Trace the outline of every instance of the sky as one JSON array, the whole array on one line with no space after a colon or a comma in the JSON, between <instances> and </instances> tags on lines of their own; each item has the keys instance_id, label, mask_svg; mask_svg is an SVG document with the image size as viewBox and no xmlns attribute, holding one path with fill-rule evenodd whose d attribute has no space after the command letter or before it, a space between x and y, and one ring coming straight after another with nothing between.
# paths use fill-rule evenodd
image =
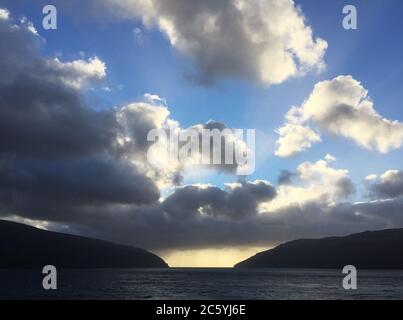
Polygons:
<instances>
[{"instance_id":1,"label":"sky","mask_svg":"<svg viewBox=\"0 0 403 320\"><path fill-rule=\"evenodd\" d=\"M42 25L44 1L0 1L0 218L29 224L47 229L95 237L145 248L162 256L173 267L229 267L255 253L286 241L303 237L321 237L403 226L403 169L401 164L403 139L403 59L403 46L401 40L403 5L400 0L325 1L307 0L206 0L160 0L52 1L57 10L57 30L45 30ZM173 163L162 157L158 167L147 162L147 134L151 129L180 130L211 128L253 129L256 133L256 166L253 173L241 179L227 166L196 167ZM357 29L343 29L343 6L353 4L357 11Z\"/></svg>"}]
</instances>

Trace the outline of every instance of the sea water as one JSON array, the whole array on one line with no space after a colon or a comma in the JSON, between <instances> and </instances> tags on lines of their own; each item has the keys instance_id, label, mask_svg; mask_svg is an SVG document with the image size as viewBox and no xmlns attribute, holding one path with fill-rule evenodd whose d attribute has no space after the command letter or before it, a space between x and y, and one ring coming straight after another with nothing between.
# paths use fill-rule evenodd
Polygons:
<instances>
[{"instance_id":1,"label":"sea water","mask_svg":"<svg viewBox=\"0 0 403 320\"><path fill-rule=\"evenodd\" d=\"M342 282L344 275L341 270L303 269L202 269L172 268L170 269L72 269L58 270L58 290L43 290L42 285L43 273L39 270L0 270L0 299L403 299L403 271L365 270L358 270L358 290L343 290Z\"/></svg>"}]
</instances>

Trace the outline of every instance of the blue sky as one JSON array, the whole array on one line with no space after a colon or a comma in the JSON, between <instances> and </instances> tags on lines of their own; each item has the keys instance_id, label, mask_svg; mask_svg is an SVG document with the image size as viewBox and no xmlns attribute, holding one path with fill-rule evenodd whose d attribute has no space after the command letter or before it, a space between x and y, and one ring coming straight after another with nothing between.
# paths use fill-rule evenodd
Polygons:
<instances>
[{"instance_id":1,"label":"blue sky","mask_svg":"<svg viewBox=\"0 0 403 320\"><path fill-rule=\"evenodd\" d=\"M186 73L191 67L188 57L175 51L169 43L165 35L155 28L146 29L140 21L118 21L111 19L101 22L94 17L82 16L79 12L75 17L73 10L59 10L59 26L57 31L46 31L38 27L39 34L46 39L45 54L49 56L60 55L63 60L79 59L79 52L84 52L88 56L96 55L106 62L107 68L106 84L112 91L97 90L88 94L90 100L101 109L139 99L146 92L157 94L167 100L173 118L185 126L213 119L222 121L234 128L253 128L264 133L273 153L276 136L274 130L282 125L284 115L291 105L300 105L308 96L316 82L340 75L349 74L360 81L369 92L379 113L389 119L403 120L401 102L403 98L403 47L398 30L403 30L403 4L398 0L378 1L374 0L350 1L358 9L358 29L347 31L342 28L342 9L346 1L325 1L305 0L296 2L301 8L316 37L324 38L330 44L325 56L326 70L319 74L314 73L288 80L282 84L269 86L258 85L237 79L218 80L213 86L200 86L187 78ZM277 158L272 154L258 169L252 178L264 178L275 182L280 169L292 170L302 161L316 161L329 152L339 160L335 166L349 169L352 179L359 182L369 173L379 173L391 168L401 169L402 150L396 150L384 155L362 149L347 139L323 135L323 142L315 145L308 151L289 159ZM7 6L14 15L25 15L40 27L42 18L40 1L6 1ZM227 176L209 176L208 182L219 183L235 178ZM143 32L144 40L142 44L137 42L133 33L133 28L140 28ZM369 159L363 166L362 159Z\"/></svg>"},{"instance_id":2,"label":"blue sky","mask_svg":"<svg viewBox=\"0 0 403 320\"><path fill-rule=\"evenodd\" d=\"M42 8L46 1L14 1L0 0L0 8L7 8L15 18L25 16L35 25L44 42L41 48L41 55L46 59L57 57L62 61L70 61L98 56L106 65L106 76L101 85L86 88L83 94L90 105L96 110L103 111L141 100L145 93L152 93L166 99L172 119L179 121L182 127L188 127L211 119L223 122L230 128L255 129L257 133L258 167L248 180L266 179L275 185L281 170L293 172L301 163L314 163L330 154L338 159L330 164L332 168L349 170L348 176L359 192L352 196L353 200L366 200L368 191L363 184L364 178L370 174L381 174L392 169L402 170L403 148L393 148L386 153L365 149L352 140L339 135L321 132L321 142L314 144L308 149L291 157L279 157L274 154L278 135L275 131L285 124L285 115L292 106L300 106L308 98L316 84L343 75L351 75L367 90L376 110L382 117L403 123L403 44L400 39L403 28L403 3L399 0L326 1L295 0L305 18L305 25L312 27L313 37L324 39L328 45L323 59L327 67L321 71L313 70L285 80L278 84L269 84L234 76L216 77L215 81L208 85L201 84L191 77L197 69L191 54L186 54L171 44L167 36L156 24L146 27L138 17L116 17L104 8L95 10L87 0L82 8L74 1L67 3L57 2L58 16L58 30L46 30L42 28ZM237 181L237 176L214 172L206 176L186 178L183 184L208 183L222 187L225 183ZM342 27L343 7L352 3L358 11L358 30L346 30ZM141 42L133 33L136 28L141 30Z\"/></svg>"}]
</instances>

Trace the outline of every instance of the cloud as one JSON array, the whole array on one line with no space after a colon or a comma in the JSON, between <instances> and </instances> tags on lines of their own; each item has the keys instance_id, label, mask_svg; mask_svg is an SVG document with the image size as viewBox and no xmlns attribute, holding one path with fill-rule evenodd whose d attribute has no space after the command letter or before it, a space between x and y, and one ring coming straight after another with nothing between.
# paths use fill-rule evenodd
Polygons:
<instances>
[{"instance_id":1,"label":"cloud","mask_svg":"<svg viewBox=\"0 0 403 320\"><path fill-rule=\"evenodd\" d=\"M389 170L379 176L377 175L370 175L366 177L366 181L370 194L371 198L376 199L389 199L398 197L403 196L403 171L399 170Z\"/></svg>"},{"instance_id":2,"label":"cloud","mask_svg":"<svg viewBox=\"0 0 403 320\"><path fill-rule=\"evenodd\" d=\"M141 149L145 151L150 144L146 139L149 131L158 128L175 128L179 127L179 124L173 120L169 119L170 112L165 104L161 104L162 99L155 95L146 94L145 96L146 102L134 102L124 105L116 111L117 120L124 129L122 133L121 142L123 148L127 150L132 149Z\"/></svg>"},{"instance_id":3,"label":"cloud","mask_svg":"<svg viewBox=\"0 0 403 320\"><path fill-rule=\"evenodd\" d=\"M50 229L66 231L65 226L69 226L69 232L135 245L155 250L211 248L223 246L273 245L283 241L304 237L316 237L345 234L360 231L402 226L403 222L401 212L403 205L401 198L385 201L373 201L354 204L342 201L351 191L351 185L347 189L341 181L347 181L346 172L340 169L334 169L319 160L318 162L301 164L297 169L292 188L285 189L275 188L266 181L259 181L231 184L227 184L224 189L209 185L189 185L176 188L165 200L146 205L112 203L100 205L94 203L72 206L65 202L60 203L50 202L40 206L22 206L23 202L19 202L18 216L1 209L3 216L40 225L46 222ZM323 188L327 184L337 183L333 188L329 186L323 197L307 197L265 210L262 204L274 202L281 192L288 192L288 199L292 199L300 193L317 192L314 183L319 180L317 188ZM6 203L2 200L0 207Z\"/></svg>"},{"instance_id":4,"label":"cloud","mask_svg":"<svg viewBox=\"0 0 403 320\"><path fill-rule=\"evenodd\" d=\"M0 9L0 19L7 20L9 19L9 16L10 14L8 10L1 8Z\"/></svg>"},{"instance_id":5,"label":"cloud","mask_svg":"<svg viewBox=\"0 0 403 320\"><path fill-rule=\"evenodd\" d=\"M71 226L71 232L88 234L105 239L136 245L156 250L211 248L225 246L273 245L292 239L347 234L360 231L403 226L401 211L403 206L401 199L355 203L344 202L342 197L351 191L336 186L331 192L338 194L338 201L330 201L328 196L320 198L306 198L302 202L291 201L287 204L266 210L261 204L275 201L279 191L265 181L255 181L241 184L227 185L224 189L209 185L189 185L176 188L166 199L159 203L142 207L115 205L98 207L56 208L64 213L57 217L65 219L59 222ZM327 175L322 171L330 171L313 162L305 172L311 172L309 181L301 184L300 178L296 179L294 187L302 188L305 184L306 192L313 189L313 179L311 175ZM341 177L333 181L343 181L343 174L331 171L328 175L335 175ZM289 189L289 200L297 194ZM47 207L46 211L53 211L52 207Z\"/></svg>"},{"instance_id":6,"label":"cloud","mask_svg":"<svg viewBox=\"0 0 403 320\"><path fill-rule=\"evenodd\" d=\"M246 143L243 139L244 132L242 131L239 136L235 130L227 127L225 123L213 120L210 120L203 124L194 125L182 131L185 133L192 130L198 133L198 143L201 157L206 156L203 152L203 134L207 131L211 133L217 132L221 137L221 143L214 143L214 138L209 139L210 144L208 164L199 166L214 169L219 172L225 172L240 175L247 175L254 171L255 162L254 147L254 141L248 140L248 137ZM228 156L232 159L226 159L226 149L231 150L232 148L226 148L232 146L234 153ZM220 155L219 162L218 164L214 164L214 155ZM237 154L242 156L243 159L237 158L236 152ZM247 156L244 159L243 156ZM230 164L227 160L231 162Z\"/></svg>"},{"instance_id":7,"label":"cloud","mask_svg":"<svg viewBox=\"0 0 403 320\"><path fill-rule=\"evenodd\" d=\"M317 83L307 100L299 107L292 107L286 116L286 124L281 128L277 130L280 136L277 142L278 146L276 154L285 157L293 155L310 147L312 143L320 141L319 137L313 130L303 124L310 123L316 126L322 131L349 139L366 149L385 153L401 147L403 143L403 123L383 118L375 109L366 89L356 80L349 76L339 76L333 79ZM305 133L306 137L300 134Z\"/></svg>"},{"instance_id":8,"label":"cloud","mask_svg":"<svg viewBox=\"0 0 403 320\"><path fill-rule=\"evenodd\" d=\"M159 199L159 191L155 184L129 163L119 160L99 156L94 158L67 159L47 161L41 160L1 160L0 165L0 193L9 199L16 212L26 204L32 206L45 204L50 205L70 206L89 205L122 204L135 204L140 205L154 203Z\"/></svg>"},{"instance_id":9,"label":"cloud","mask_svg":"<svg viewBox=\"0 0 403 320\"><path fill-rule=\"evenodd\" d=\"M27 19L28 18L24 16L20 19L20 23L23 24L25 24L28 31L29 31L33 34L37 36L39 36L38 32L33 23Z\"/></svg>"},{"instance_id":10,"label":"cloud","mask_svg":"<svg viewBox=\"0 0 403 320\"><path fill-rule=\"evenodd\" d=\"M232 145L243 153L248 151L247 144L222 122L210 120L203 124L197 124L184 129L176 120L170 117L167 101L157 95L146 93L143 101L135 102L124 105L116 111L116 118L121 127L118 139L119 146L118 151L123 157L127 158L158 184L161 189L183 180L183 175L190 170L192 171L206 169L235 175L238 168L252 164L240 162L243 160L232 159L232 164L225 163L225 150L228 145ZM202 133L205 129L212 130L216 129L219 134L226 133L225 139L221 139L221 144L210 143L209 147L210 157L208 164L201 164L200 160L203 154ZM178 156L178 152L170 152L175 149L172 142L176 140L178 144L177 151L179 151L187 145L192 145L192 155L183 159ZM148 136L153 130L157 130L159 134L164 134L164 140L159 136L155 141ZM220 163L214 165L212 156L215 152L221 155ZM180 135L188 137L187 141L178 141ZM195 135L195 140L189 139L190 134Z\"/></svg>"},{"instance_id":11,"label":"cloud","mask_svg":"<svg viewBox=\"0 0 403 320\"><path fill-rule=\"evenodd\" d=\"M177 0L166 1L162 0L107 0L108 9L122 19L140 18L146 26L157 26L167 37L174 48L190 57L196 69L194 77L203 84L210 84L218 78L233 77L250 80L268 85L281 83L291 77L302 75L311 70L320 70L324 68L323 57L327 48L327 42L320 38L313 38L312 29L307 25L300 8L296 6L292 0L271 0L252 2L241 0L204 1L190 0L185 1Z\"/></svg>"},{"instance_id":12,"label":"cloud","mask_svg":"<svg viewBox=\"0 0 403 320\"><path fill-rule=\"evenodd\" d=\"M294 173L287 170L281 170L280 174L277 180L277 183L278 185L291 184L292 180L295 175Z\"/></svg>"},{"instance_id":13,"label":"cloud","mask_svg":"<svg viewBox=\"0 0 403 320\"><path fill-rule=\"evenodd\" d=\"M280 136L276 142L277 148L274 154L280 157L289 157L308 149L313 145L311 144L321 141L320 136L313 130L309 127L291 123L287 123L287 124L275 131Z\"/></svg>"},{"instance_id":14,"label":"cloud","mask_svg":"<svg viewBox=\"0 0 403 320\"><path fill-rule=\"evenodd\" d=\"M209 216L219 218L230 218L230 220L237 218L242 218L255 215L259 203L265 201L269 201L275 197L276 193L274 187L266 181L256 181L252 182L226 184L227 191L214 186L204 185L189 185L178 189L164 201L163 206L167 213L172 216L184 219L200 216Z\"/></svg>"},{"instance_id":15,"label":"cloud","mask_svg":"<svg viewBox=\"0 0 403 320\"><path fill-rule=\"evenodd\" d=\"M40 57L39 52L42 43L40 38L34 35L27 29L26 24L16 25L10 20L0 20L0 71L0 155L11 156L57 157L66 156L92 155L103 150L109 149L114 145L116 138L116 121L112 112L96 112L89 108L85 103L79 91L67 85L64 80L81 74L79 67L72 73L71 67L55 68L53 62ZM84 71L83 76L88 76L88 71Z\"/></svg>"},{"instance_id":16,"label":"cloud","mask_svg":"<svg viewBox=\"0 0 403 320\"><path fill-rule=\"evenodd\" d=\"M268 203L264 203L261 210L270 212L277 211L283 208L293 206L303 206L305 203L314 202L329 204L333 204L347 198L355 192L355 188L348 175L348 170L342 169L336 169L329 166L330 162L336 160L331 156L326 154L326 157L316 162L305 162L299 165L295 172L289 172L283 173L280 177L280 182L277 188L277 197Z\"/></svg>"},{"instance_id":17,"label":"cloud","mask_svg":"<svg viewBox=\"0 0 403 320\"><path fill-rule=\"evenodd\" d=\"M105 63L96 56L91 58L86 61L81 59L68 62L61 62L58 58L48 61L48 63L53 70L60 73L60 79L65 83L75 88L81 88L83 85L91 80L100 80L105 78L106 74L106 68Z\"/></svg>"},{"instance_id":18,"label":"cloud","mask_svg":"<svg viewBox=\"0 0 403 320\"><path fill-rule=\"evenodd\" d=\"M118 121L116 110L112 109L100 112L95 111L84 102L82 89L84 84L94 78L101 79L105 77L105 64L97 57L69 62L64 62L42 58L39 53L43 41L28 29L30 24L25 20L16 25L11 17L0 20L0 179L0 199L3 212L32 216L43 215L50 219L46 206L54 207L52 214L55 221L61 219L57 207L70 207L119 204L143 205L158 202L160 191L152 180L139 168L125 158L120 150L119 137L124 128ZM145 121L143 116L138 123Z\"/></svg>"},{"instance_id":19,"label":"cloud","mask_svg":"<svg viewBox=\"0 0 403 320\"><path fill-rule=\"evenodd\" d=\"M42 39L30 31L27 23L18 24L8 15L0 20L0 216L54 230L71 232L157 250L227 246L267 245L302 237L313 237L403 225L402 214L403 202L395 182L398 173L387 174L384 179L373 176L373 187L381 197L361 204L346 202L355 190L346 170L333 167L334 157L328 155L315 162L304 162L293 171L283 175L277 188L263 180L226 183L222 188L210 185L175 186L183 172L183 165L174 165L164 157L161 167L153 167L145 160L149 144L145 141L148 130L155 128L181 130L208 128L222 130L228 128L224 123L213 121L184 128L170 116L167 102L157 95L146 94L144 99L102 111L95 111L83 98L87 82L102 80L106 69L99 58L69 62L56 61L41 56ZM233 17L226 10L232 7L234 2L193 2L201 9L217 8L219 19ZM232 21L227 28L231 28L246 19L247 5L242 13L234 12L243 19ZM169 187L162 198L161 191L164 186ZM229 167L213 169L229 172ZM394 186L381 189L380 184ZM173 16L174 26L180 20ZM158 3L161 8L169 4ZM153 10L150 17L155 18Z\"/></svg>"}]
</instances>

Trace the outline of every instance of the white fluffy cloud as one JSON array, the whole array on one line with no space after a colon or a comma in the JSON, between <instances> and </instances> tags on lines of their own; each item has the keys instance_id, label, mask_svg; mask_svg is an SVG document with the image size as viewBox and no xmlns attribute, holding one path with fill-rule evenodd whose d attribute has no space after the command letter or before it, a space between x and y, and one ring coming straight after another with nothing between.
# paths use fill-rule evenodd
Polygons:
<instances>
[{"instance_id":1,"label":"white fluffy cloud","mask_svg":"<svg viewBox=\"0 0 403 320\"><path fill-rule=\"evenodd\" d=\"M92 57L87 60L80 59L68 62L62 62L57 58L48 61L49 65L55 70L60 71L60 79L66 84L75 88L80 88L89 81L94 80L100 80L105 78L106 74L106 68L105 63L96 56Z\"/></svg>"},{"instance_id":2,"label":"white fluffy cloud","mask_svg":"<svg viewBox=\"0 0 403 320\"><path fill-rule=\"evenodd\" d=\"M175 130L179 130L179 123L169 118L170 113L164 99L156 95L144 94L144 101L139 101L130 103L119 108L116 112L116 118L122 129L118 138L118 143L123 154L128 159L146 175L154 180L160 188L170 185L177 175L180 175L181 167L178 163L172 163L166 153L160 153L158 156L158 164L151 165L148 161L146 155L151 143L147 139L147 135L152 129Z\"/></svg>"},{"instance_id":3,"label":"white fluffy cloud","mask_svg":"<svg viewBox=\"0 0 403 320\"><path fill-rule=\"evenodd\" d=\"M319 135L313 130L309 127L298 124L291 123L287 123L287 124L275 131L279 134L279 138L276 143L277 147L275 154L280 157L289 157L301 152L311 147L313 143L319 142L321 139Z\"/></svg>"},{"instance_id":4,"label":"white fluffy cloud","mask_svg":"<svg viewBox=\"0 0 403 320\"><path fill-rule=\"evenodd\" d=\"M9 19L9 15L10 15L8 10L1 8L0 9L0 19L7 20Z\"/></svg>"},{"instance_id":5,"label":"white fluffy cloud","mask_svg":"<svg viewBox=\"0 0 403 320\"><path fill-rule=\"evenodd\" d=\"M220 77L236 77L256 81L267 85L281 83L289 78L303 74L310 70L321 70L324 66L323 57L327 48L327 42L319 38L314 39L312 30L306 23L300 8L296 6L292 0L269 0L259 1L235 0L207 1L189 0L185 1L179 0L108 0L109 8L121 18L141 18L147 26L157 26L168 38L172 46L190 57L195 64L198 81L209 83Z\"/></svg>"},{"instance_id":6,"label":"white fluffy cloud","mask_svg":"<svg viewBox=\"0 0 403 320\"><path fill-rule=\"evenodd\" d=\"M143 101L132 102L116 109L116 118L121 127L117 141L121 153L146 175L154 180L160 188L172 186L172 182L177 183L186 175L207 173L206 169L232 174L240 174L254 165L251 155L245 163L240 159L234 158L232 163L226 163L226 145L233 145L233 150L243 154L252 152L241 136L237 135L235 131L229 128L223 123L211 120L203 124L197 124L187 128L183 128L178 121L171 118L169 108L166 100L154 94L146 93ZM200 163L201 157L205 155L202 146L204 130L216 130L226 138L219 143L211 143L210 148L210 155L215 154L221 156L221 160L218 164L211 161L207 164ZM178 154L183 152L182 147L186 150L192 149L191 155L184 157ZM180 135L189 138L185 141L178 140ZM154 138L152 131L158 135ZM191 137L196 137L194 141Z\"/></svg>"},{"instance_id":7,"label":"white fluffy cloud","mask_svg":"<svg viewBox=\"0 0 403 320\"><path fill-rule=\"evenodd\" d=\"M326 155L324 158L315 162L305 162L299 165L294 173L291 174L291 182L282 184L277 187L277 197L262 206L262 211L274 212L288 207L297 206L303 206L307 203L314 202L318 203L333 204L350 195L354 192L354 187L348 175L348 170L332 168L329 164L336 159L330 155Z\"/></svg>"},{"instance_id":8,"label":"white fluffy cloud","mask_svg":"<svg viewBox=\"0 0 403 320\"><path fill-rule=\"evenodd\" d=\"M321 130L329 133L347 138L355 142L360 146L367 149L385 153L401 147L403 143L403 123L383 118L375 109L366 89L356 80L350 76L339 76L334 79L320 82L315 85L314 89L306 101L299 107L292 107L287 114L285 126L277 130L280 135L278 142L278 148L276 154L280 156L289 156L306 149L314 142L319 141L319 137L312 134L300 137L300 141L294 137L300 135L300 127L309 122L316 126ZM304 127L309 133L310 127ZM295 144L296 139L300 146Z\"/></svg>"}]
</instances>

